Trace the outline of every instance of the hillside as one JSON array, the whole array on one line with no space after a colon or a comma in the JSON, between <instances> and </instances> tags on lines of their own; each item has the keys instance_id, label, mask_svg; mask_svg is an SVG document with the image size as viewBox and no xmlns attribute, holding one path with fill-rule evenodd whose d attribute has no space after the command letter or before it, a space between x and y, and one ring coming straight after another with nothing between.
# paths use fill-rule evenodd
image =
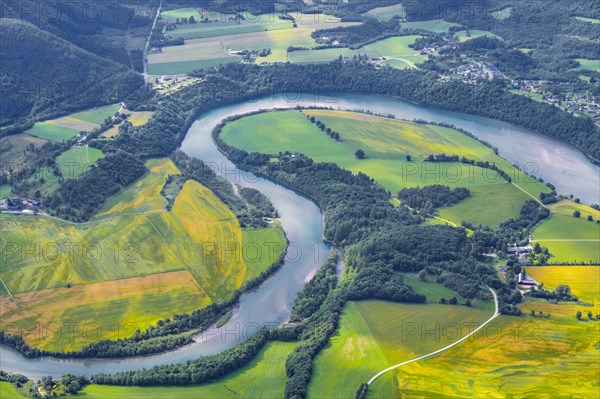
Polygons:
<instances>
[{"instance_id":1,"label":"hillside","mask_svg":"<svg viewBox=\"0 0 600 399\"><path fill-rule=\"evenodd\" d=\"M43 119L61 112L117 102L144 83L141 76L121 65L101 58L31 24L20 20L2 18L0 26L0 40L2 44L0 51L0 90L3 94L0 104L0 117L3 126Z\"/></svg>"}]
</instances>

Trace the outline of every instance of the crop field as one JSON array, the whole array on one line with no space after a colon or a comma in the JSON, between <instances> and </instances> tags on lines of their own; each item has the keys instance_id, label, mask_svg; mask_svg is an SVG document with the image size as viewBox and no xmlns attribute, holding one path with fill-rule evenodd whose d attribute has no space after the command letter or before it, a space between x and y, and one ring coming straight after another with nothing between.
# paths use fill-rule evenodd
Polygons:
<instances>
[{"instance_id":1,"label":"crop field","mask_svg":"<svg viewBox=\"0 0 600 399\"><path fill-rule=\"evenodd\" d=\"M177 19L186 18L193 16L197 21L200 20L201 16L198 10L194 8L179 8L177 9L169 10L165 11L161 11L161 17L166 20L173 21Z\"/></svg>"},{"instance_id":2,"label":"crop field","mask_svg":"<svg viewBox=\"0 0 600 399\"><path fill-rule=\"evenodd\" d=\"M269 342L250 364L215 381L207 384L191 386L157 387L124 387L97 385L90 385L83 390L82 396L91 399L103 399L107 398L120 399L152 399L156 398L169 399L227 398L256 398L260 397L269 398L283 397L286 383L285 363L287 358L294 350L295 344L287 342Z\"/></svg>"},{"instance_id":3,"label":"crop field","mask_svg":"<svg viewBox=\"0 0 600 399\"><path fill-rule=\"evenodd\" d=\"M370 57L386 58L385 62L390 65L397 68L408 68L412 67L416 64L426 61L427 57L420 56L417 51L407 46L413 43L421 36L400 36L388 38L369 44L357 50L353 50L346 48L337 48L314 50L306 50L296 51L289 53L289 60L292 62L326 62L331 61L341 56L349 58L355 55L365 54Z\"/></svg>"},{"instance_id":4,"label":"crop field","mask_svg":"<svg viewBox=\"0 0 600 399\"><path fill-rule=\"evenodd\" d=\"M500 40L504 40L500 36L496 35L491 32L483 30L478 30L463 30L456 32L455 36L460 42L464 42L468 40L480 37L486 36L490 38L494 38Z\"/></svg>"},{"instance_id":5,"label":"crop field","mask_svg":"<svg viewBox=\"0 0 600 399\"><path fill-rule=\"evenodd\" d=\"M405 395L409 397L479 397L504 398L510 395L517 397L597 397L597 382L600 377L600 371L597 367L597 344L600 331L600 321L587 319L587 312L592 311L594 315L600 312L599 297L600 275L597 267L552 267L530 267L526 269L537 281L544 281L547 288L554 288L560 284L566 284L586 302L594 302L595 306L584 306L573 303L552 304L545 301L529 301L520 306L525 316L519 317L500 316L492 324L458 346L431 358L419 361L395 371L395 396ZM379 385L385 385L389 383L376 381L372 387L376 393ZM579 310L585 315L580 322L574 316ZM535 311L537 317L530 317L531 310Z\"/></svg>"},{"instance_id":6,"label":"crop field","mask_svg":"<svg viewBox=\"0 0 600 399\"><path fill-rule=\"evenodd\" d=\"M548 206L552 213L550 218L539 224L533 232L532 236L534 240L547 247L553 256L549 258L549 263L585 263L600 264L600 225L596 221L600 219L600 212L588 206L568 200L564 200ZM572 213L576 210L581 212L580 218L575 218ZM593 221L587 221L588 216L592 216Z\"/></svg>"},{"instance_id":7,"label":"crop field","mask_svg":"<svg viewBox=\"0 0 600 399\"><path fill-rule=\"evenodd\" d=\"M273 153L288 150L299 151L319 162L334 162L342 167L355 172L361 171L374 178L385 188L395 194L400 188L420 186L428 184L443 184L452 187L468 187L472 192L472 196L445 213L443 208L440 213L443 217L457 224L464 220L477 224L481 223L495 225L511 217L517 216L524 201L531 197L516 187L504 181L496 172L470 165L451 163L424 163L422 159L431 154L455 154L476 160L487 160L495 163L504 170L526 191L537 198L540 192L548 190L544 185L526 176L479 142L457 131L439 126L418 124L363 114L340 111L318 110L306 110L301 113L297 111L282 111L253 115L231 123L224 128L222 134L223 139L232 145L250 151ZM331 129L340 132L341 140L337 142L329 137L308 121L304 115L313 115ZM359 161L354 154L357 149L364 149L367 158ZM406 162L404 157L409 154L413 157L411 162Z\"/></svg>"},{"instance_id":8,"label":"crop field","mask_svg":"<svg viewBox=\"0 0 600 399\"><path fill-rule=\"evenodd\" d=\"M402 4L396 4L394 5L374 8L367 12L366 15L371 16L383 21L387 21L391 19L396 16L398 16L402 18L405 17L405 12L404 8Z\"/></svg>"},{"instance_id":9,"label":"crop field","mask_svg":"<svg viewBox=\"0 0 600 399\"><path fill-rule=\"evenodd\" d=\"M479 324L489 317L491 313L458 305L403 304L381 301L370 300L348 303L345 307L340 320L340 327L326 348L316 358L312 381L309 386L309 397L326 398L338 398L352 397L361 382L365 382L379 371L389 366L443 347L467 334L467 323ZM393 397L392 373L381 376L374 391L369 390L371 397ZM325 371L335 369L337 378L333 378Z\"/></svg>"},{"instance_id":10,"label":"crop field","mask_svg":"<svg viewBox=\"0 0 600 399\"><path fill-rule=\"evenodd\" d=\"M51 218L1 214L0 223L3 255L7 266L2 268L1 277L24 310L30 308L35 315L20 313L11 317L11 321L34 320L43 312L34 312L41 306L51 306L43 311L55 321L68 316L68 321L85 322L89 314L98 314L100 308L108 303L121 310L107 313L103 322L129 320L143 310L138 297L118 297L114 291L105 290L112 295L112 300L98 300L70 313L61 313L66 306L59 300L65 293L80 292L85 298L88 287L114 283L152 275L164 276L166 272L181 272L195 280L195 285L190 285L190 280L179 286L199 287L200 292L171 300L191 304L195 310L213 301L225 300L246 281L270 267L269 257L256 258L255 252L249 251L250 266L245 265L243 249L244 240L251 246L269 240L285 244L282 231L276 227L247 232L245 238L234 214L209 190L195 181L187 180L177 196L170 212L164 209L167 202L160 192L168 175L180 173L168 158L147 161L149 173L139 181L107 201L99 218L86 223L74 224ZM163 307L150 306L159 313L136 316L141 326L149 320L172 315L173 310L161 314ZM174 296L172 290L160 289L157 295ZM84 300L75 300L67 296L64 302L82 304ZM271 258L278 259L280 252L276 252ZM55 347L66 344L61 341ZM154 297L150 296L146 300L152 301Z\"/></svg>"},{"instance_id":11,"label":"crop field","mask_svg":"<svg viewBox=\"0 0 600 399\"><path fill-rule=\"evenodd\" d=\"M164 158L148 160L145 165L149 171L144 177L117 194L109 198L102 204L95 217L97 220L111 216L126 214L160 210L166 207L168 201L160 193L165 181L169 175L177 175L181 173L177 167L168 159Z\"/></svg>"},{"instance_id":12,"label":"crop field","mask_svg":"<svg viewBox=\"0 0 600 399\"><path fill-rule=\"evenodd\" d=\"M358 23L342 23L330 16L317 14L300 14L297 18L297 28L253 31L217 36L185 40L185 44L181 46L164 47L161 53L148 55L148 69L151 75L172 75L185 73L195 69L204 68L230 62L241 62L241 57L229 54L229 50L259 50L267 48L271 48L271 54L266 57L258 57L256 62L284 62L288 60L287 47L292 46L312 48L316 43L310 34L317 29L324 29L339 26L349 26L354 25Z\"/></svg>"},{"instance_id":13,"label":"crop field","mask_svg":"<svg viewBox=\"0 0 600 399\"><path fill-rule=\"evenodd\" d=\"M262 14L260 15L247 15L246 19L239 22L225 20L216 22L189 24L178 25L176 29L169 32L169 35L186 39L203 38L264 31L282 29L288 29L292 28L292 21L280 20L276 14Z\"/></svg>"},{"instance_id":14,"label":"crop field","mask_svg":"<svg viewBox=\"0 0 600 399\"><path fill-rule=\"evenodd\" d=\"M589 59L576 59L580 64L580 66L574 69L577 70L589 70L593 71L600 72L600 60L596 59L591 60Z\"/></svg>"},{"instance_id":15,"label":"crop field","mask_svg":"<svg viewBox=\"0 0 600 399\"><path fill-rule=\"evenodd\" d=\"M141 126L147 123L154 113L153 111L135 111L123 110L123 113L130 114L130 116L126 119L130 122L135 126ZM103 132L100 136L106 138L112 138L118 135L121 124L116 125L107 130Z\"/></svg>"},{"instance_id":16,"label":"crop field","mask_svg":"<svg viewBox=\"0 0 600 399\"><path fill-rule=\"evenodd\" d=\"M41 138L58 142L64 141L76 135L81 131L91 131L98 127L106 118L115 114L121 108L118 103L113 105L105 106L75 113L55 119L35 123L33 127L24 133Z\"/></svg>"},{"instance_id":17,"label":"crop field","mask_svg":"<svg viewBox=\"0 0 600 399\"><path fill-rule=\"evenodd\" d=\"M494 18L498 20L503 20L509 18L511 14L513 7L507 7L500 10L493 12L489 14Z\"/></svg>"},{"instance_id":18,"label":"crop field","mask_svg":"<svg viewBox=\"0 0 600 399\"><path fill-rule=\"evenodd\" d=\"M439 19L440 20L419 21L411 22L407 22L401 23L401 29L412 30L417 29L430 31L436 33L447 33L451 27L460 26L460 24L458 24Z\"/></svg>"},{"instance_id":19,"label":"crop field","mask_svg":"<svg viewBox=\"0 0 600 399\"><path fill-rule=\"evenodd\" d=\"M71 288L57 288L14 295L15 300L22 306L18 309L8 297L0 298L2 305L1 315L4 323L3 329L10 332L19 333L21 328L30 330L38 323L49 328L43 328L26 335L26 342L33 346L48 350L76 350L89 343L102 339L113 339L129 337L137 329L142 330L159 320L177 313L182 314L207 306L211 301L188 271L157 274L144 277L124 279L76 286ZM72 334L68 326L75 326Z\"/></svg>"}]
</instances>

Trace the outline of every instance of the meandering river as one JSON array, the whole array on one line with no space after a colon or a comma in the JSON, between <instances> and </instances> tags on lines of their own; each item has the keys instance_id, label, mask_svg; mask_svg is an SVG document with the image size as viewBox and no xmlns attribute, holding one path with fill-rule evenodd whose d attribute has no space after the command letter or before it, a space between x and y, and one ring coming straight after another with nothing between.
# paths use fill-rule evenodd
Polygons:
<instances>
[{"instance_id":1,"label":"meandering river","mask_svg":"<svg viewBox=\"0 0 600 399\"><path fill-rule=\"evenodd\" d=\"M28 359L11 348L0 346L0 366L2 370L21 373L35 379L48 375L59 377L67 372L88 375L103 372L113 372L147 368L157 365L183 362L203 355L214 354L232 347L257 331L260 326L276 326L289 319L291 305L296 294L313 275L331 251L322 241L323 227L322 213L313 202L273 182L239 170L221 153L211 139L211 130L226 117L263 109L315 105L346 109L361 109L377 113L392 114L399 118L424 120L449 123L469 131L498 148L501 156L554 184L559 193L573 194L586 203L600 203L600 179L599 168L590 162L582 152L572 146L516 126L486 118L428 108L385 96L345 94L317 98L313 95L292 93L284 96L279 95L218 108L202 115L191 127L182 145L183 151L208 163L223 177L242 186L255 188L267 195L280 213L282 225L290 242L285 265L253 291L243 294L229 321L221 328L211 330L197 337L195 343L167 353L126 359L58 359L47 357ZM268 246L264 246L263 255L267 256Z\"/></svg>"}]
</instances>

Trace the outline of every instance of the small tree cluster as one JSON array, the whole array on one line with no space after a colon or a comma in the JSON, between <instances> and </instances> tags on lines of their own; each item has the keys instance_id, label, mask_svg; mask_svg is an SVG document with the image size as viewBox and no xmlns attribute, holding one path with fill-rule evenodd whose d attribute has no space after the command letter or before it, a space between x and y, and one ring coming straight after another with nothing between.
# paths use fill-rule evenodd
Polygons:
<instances>
[{"instance_id":1,"label":"small tree cluster","mask_svg":"<svg viewBox=\"0 0 600 399\"><path fill-rule=\"evenodd\" d=\"M316 125L321 131L325 132L328 136L337 141L341 140L340 139L340 136L339 132L335 131L328 127L322 122L318 120L313 116L307 116L307 119L312 123Z\"/></svg>"}]
</instances>

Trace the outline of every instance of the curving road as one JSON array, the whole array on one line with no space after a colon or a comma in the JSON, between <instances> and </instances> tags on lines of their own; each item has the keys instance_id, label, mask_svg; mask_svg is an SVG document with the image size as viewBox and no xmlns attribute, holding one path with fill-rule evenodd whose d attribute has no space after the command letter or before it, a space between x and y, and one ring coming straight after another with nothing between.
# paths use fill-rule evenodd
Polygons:
<instances>
[{"instance_id":1,"label":"curving road","mask_svg":"<svg viewBox=\"0 0 600 399\"><path fill-rule=\"evenodd\" d=\"M379 372L370 379L366 384L370 385L379 377L387 372L405 365L410 363L430 357L436 355L445 351L459 344L475 334L482 329L494 319L499 315L498 306L498 301L496 293L492 289L488 287L493 296L495 304L495 310L493 315L486 321L480 326L474 330L470 333L466 335L459 340L447 346L427 354L412 359L389 367Z\"/></svg>"}]
</instances>

